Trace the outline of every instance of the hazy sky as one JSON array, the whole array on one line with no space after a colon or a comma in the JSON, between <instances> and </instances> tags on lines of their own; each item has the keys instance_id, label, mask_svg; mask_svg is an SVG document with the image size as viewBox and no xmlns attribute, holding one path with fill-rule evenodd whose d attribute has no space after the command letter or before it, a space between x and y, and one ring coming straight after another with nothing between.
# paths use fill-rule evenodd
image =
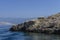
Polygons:
<instances>
[{"instance_id":1,"label":"hazy sky","mask_svg":"<svg viewBox=\"0 0 60 40\"><path fill-rule=\"evenodd\" d=\"M17 17L22 18L27 18L34 17L45 16L52 15L52 14L60 12L60 0L0 0L0 17L8 17L19 18Z\"/></svg>"}]
</instances>

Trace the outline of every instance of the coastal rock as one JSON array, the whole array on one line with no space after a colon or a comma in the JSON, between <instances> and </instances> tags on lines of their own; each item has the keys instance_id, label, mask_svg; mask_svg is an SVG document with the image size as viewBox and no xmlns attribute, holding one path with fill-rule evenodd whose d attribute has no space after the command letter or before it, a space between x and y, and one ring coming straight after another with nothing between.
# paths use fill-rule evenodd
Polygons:
<instances>
[{"instance_id":1,"label":"coastal rock","mask_svg":"<svg viewBox=\"0 0 60 40\"><path fill-rule=\"evenodd\" d=\"M60 13L53 15L46 18L44 17L40 17L36 19L22 23L21 24L13 25L10 29L10 31L17 31L30 32L36 32L41 33L54 34L60 34Z\"/></svg>"}]
</instances>

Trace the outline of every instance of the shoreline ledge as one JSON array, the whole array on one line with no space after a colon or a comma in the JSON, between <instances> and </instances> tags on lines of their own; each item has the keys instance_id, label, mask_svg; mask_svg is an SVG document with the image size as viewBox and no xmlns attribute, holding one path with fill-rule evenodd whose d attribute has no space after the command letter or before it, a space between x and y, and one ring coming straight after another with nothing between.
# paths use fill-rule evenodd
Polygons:
<instances>
[{"instance_id":1,"label":"shoreline ledge","mask_svg":"<svg viewBox=\"0 0 60 40\"><path fill-rule=\"evenodd\" d=\"M58 13L53 15L46 17L48 18L43 17L39 17L39 18L33 20L33 19L29 21L19 24L15 25L11 25L13 26L9 29L9 31L13 31L17 32L17 31L30 32L34 32L41 33L54 34L60 34L60 13Z\"/></svg>"}]
</instances>

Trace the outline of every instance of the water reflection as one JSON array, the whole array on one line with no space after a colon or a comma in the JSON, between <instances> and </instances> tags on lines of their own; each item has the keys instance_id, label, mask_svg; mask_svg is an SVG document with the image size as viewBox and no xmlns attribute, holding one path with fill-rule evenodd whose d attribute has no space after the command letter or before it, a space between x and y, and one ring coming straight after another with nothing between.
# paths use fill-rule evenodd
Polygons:
<instances>
[{"instance_id":1,"label":"water reflection","mask_svg":"<svg viewBox=\"0 0 60 40\"><path fill-rule=\"evenodd\" d=\"M38 33L30 33L18 32L8 32L6 33L3 35L4 34L0 35L3 40L60 40L60 35L51 35Z\"/></svg>"},{"instance_id":2,"label":"water reflection","mask_svg":"<svg viewBox=\"0 0 60 40\"><path fill-rule=\"evenodd\" d=\"M38 33L25 33L24 37L25 35L25 39L23 40L60 40L60 36L58 35L50 35Z\"/></svg>"}]
</instances>

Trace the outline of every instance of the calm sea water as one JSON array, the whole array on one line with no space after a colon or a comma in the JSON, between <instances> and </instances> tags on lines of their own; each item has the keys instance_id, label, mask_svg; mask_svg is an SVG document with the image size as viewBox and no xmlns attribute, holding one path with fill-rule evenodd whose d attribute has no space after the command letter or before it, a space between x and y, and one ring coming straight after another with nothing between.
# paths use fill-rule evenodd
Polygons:
<instances>
[{"instance_id":1,"label":"calm sea water","mask_svg":"<svg viewBox=\"0 0 60 40\"><path fill-rule=\"evenodd\" d=\"M18 32L10 32L9 29L11 26L3 25L5 26L1 25L0 26L0 40L60 40L60 35L51 35L38 33L30 33Z\"/></svg>"}]
</instances>

